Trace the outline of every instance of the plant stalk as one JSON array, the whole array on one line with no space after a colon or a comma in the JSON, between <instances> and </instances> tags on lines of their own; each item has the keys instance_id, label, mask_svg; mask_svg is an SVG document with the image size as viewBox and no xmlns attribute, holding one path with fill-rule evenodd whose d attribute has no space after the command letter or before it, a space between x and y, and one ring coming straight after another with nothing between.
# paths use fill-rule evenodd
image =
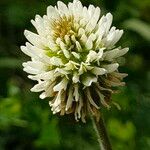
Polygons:
<instances>
[{"instance_id":1,"label":"plant stalk","mask_svg":"<svg viewBox=\"0 0 150 150\"><path fill-rule=\"evenodd\" d=\"M91 117L91 121L92 119L93 126L96 132L100 148L100 150L112 150L112 149L108 136L106 129L105 124L103 120L102 113L99 120L99 122L92 114Z\"/></svg>"}]
</instances>

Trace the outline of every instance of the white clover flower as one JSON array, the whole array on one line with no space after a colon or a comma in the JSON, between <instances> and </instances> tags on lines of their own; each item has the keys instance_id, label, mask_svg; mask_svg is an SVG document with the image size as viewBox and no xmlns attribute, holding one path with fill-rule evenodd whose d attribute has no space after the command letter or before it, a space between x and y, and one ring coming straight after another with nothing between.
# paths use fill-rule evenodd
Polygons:
<instances>
[{"instance_id":1,"label":"white clover flower","mask_svg":"<svg viewBox=\"0 0 150 150\"><path fill-rule=\"evenodd\" d=\"M41 99L52 97L49 103L54 114L59 112L61 115L73 113L77 122L80 118L84 123L89 109L95 116L99 116L99 109L103 106L110 108L111 102L110 98L113 91L113 86L121 86L125 83L120 81L127 75L118 72L119 65L117 61L117 58L127 53L128 49L115 46L123 34L123 30L119 30L111 26L113 18L110 12L100 17L101 11L99 7L95 7L90 4L88 8L83 6L79 0L74 0L71 4L71 2L66 6L63 2L59 1L57 7L49 6L47 9L47 14L42 17L36 14L35 20L31 20L32 23L37 30L37 34L26 30L24 33L29 42L26 43L26 46L21 46L21 50L27 55L31 57L31 61L23 63L24 69L29 74L29 78L38 82L31 90L34 92L42 92L40 96Z\"/></svg>"}]
</instances>

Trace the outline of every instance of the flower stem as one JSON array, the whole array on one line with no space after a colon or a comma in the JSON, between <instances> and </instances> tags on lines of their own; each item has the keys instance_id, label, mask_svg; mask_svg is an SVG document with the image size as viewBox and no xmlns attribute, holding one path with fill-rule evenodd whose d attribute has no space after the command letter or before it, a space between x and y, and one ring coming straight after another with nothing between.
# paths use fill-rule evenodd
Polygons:
<instances>
[{"instance_id":1,"label":"flower stem","mask_svg":"<svg viewBox=\"0 0 150 150\"><path fill-rule=\"evenodd\" d=\"M112 148L109 140L105 126L102 115L101 114L100 118L98 122L97 119L92 115L91 114L91 118L93 125L93 126L96 132L100 148L100 150L112 150Z\"/></svg>"}]
</instances>

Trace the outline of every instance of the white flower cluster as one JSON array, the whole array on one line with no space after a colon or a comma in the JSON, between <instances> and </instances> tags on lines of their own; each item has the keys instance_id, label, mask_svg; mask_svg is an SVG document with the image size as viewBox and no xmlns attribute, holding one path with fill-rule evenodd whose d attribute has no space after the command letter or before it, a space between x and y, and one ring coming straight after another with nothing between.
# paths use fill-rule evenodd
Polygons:
<instances>
[{"instance_id":1,"label":"white flower cluster","mask_svg":"<svg viewBox=\"0 0 150 150\"><path fill-rule=\"evenodd\" d=\"M123 30L119 30L111 26L113 18L111 14L109 13L100 17L101 11L99 7L95 7L90 4L88 8L83 6L79 0L74 0L71 4L71 2L66 6L63 2L59 1L57 7L49 6L47 9L47 14L42 17L36 14L35 20L31 20L32 23L37 30L37 34L26 30L24 33L29 42L27 42L25 46L21 46L21 50L27 55L31 57L31 61L23 63L24 69L29 74L28 78L39 82L30 90L34 92L42 92L40 96L41 100L47 97L52 97L49 103L54 114L59 112L61 115L74 113L76 121L80 119L84 122L89 109L94 115L98 116L98 109L102 106L110 107L110 97L113 91L111 87L125 84L121 81L126 75L118 72L119 65L117 62L117 58L128 52L128 48L115 47L115 45L119 40L123 34Z\"/></svg>"}]
</instances>

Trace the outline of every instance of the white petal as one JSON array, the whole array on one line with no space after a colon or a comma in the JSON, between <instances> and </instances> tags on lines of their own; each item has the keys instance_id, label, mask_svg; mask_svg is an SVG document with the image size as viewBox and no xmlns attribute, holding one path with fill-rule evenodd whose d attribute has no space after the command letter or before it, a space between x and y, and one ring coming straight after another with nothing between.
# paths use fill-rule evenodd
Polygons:
<instances>
[{"instance_id":1,"label":"white petal","mask_svg":"<svg viewBox=\"0 0 150 150\"><path fill-rule=\"evenodd\" d=\"M88 33L93 32L91 31L95 28L93 27L91 22L87 22L89 23L86 25L85 31Z\"/></svg>"},{"instance_id":2,"label":"white petal","mask_svg":"<svg viewBox=\"0 0 150 150\"><path fill-rule=\"evenodd\" d=\"M79 64L73 61L69 61L66 65L65 63L66 68L65 66L65 70L71 70L78 69Z\"/></svg>"},{"instance_id":3,"label":"white petal","mask_svg":"<svg viewBox=\"0 0 150 150\"><path fill-rule=\"evenodd\" d=\"M41 82L40 82L37 84L32 88L31 89L32 92L40 92L44 90L45 90L46 87L49 83L45 81Z\"/></svg>"},{"instance_id":4,"label":"white petal","mask_svg":"<svg viewBox=\"0 0 150 150\"><path fill-rule=\"evenodd\" d=\"M69 12L67 7L63 2L59 1L57 2L58 8L58 12L59 10L60 15L65 14L67 15Z\"/></svg>"},{"instance_id":5,"label":"white petal","mask_svg":"<svg viewBox=\"0 0 150 150\"><path fill-rule=\"evenodd\" d=\"M34 45L36 45L38 47L43 48L44 46L42 42L40 41L42 41L39 35L36 34L27 30L25 30L24 33L25 36L28 40L30 42Z\"/></svg>"},{"instance_id":6,"label":"white petal","mask_svg":"<svg viewBox=\"0 0 150 150\"><path fill-rule=\"evenodd\" d=\"M107 71L107 70L103 68L95 67L93 67L95 68L91 70L92 73L96 75L102 75L108 72Z\"/></svg>"},{"instance_id":7,"label":"white petal","mask_svg":"<svg viewBox=\"0 0 150 150\"><path fill-rule=\"evenodd\" d=\"M83 8L82 3L78 0L76 2L77 9L78 7L78 9L80 13Z\"/></svg>"},{"instance_id":8,"label":"white petal","mask_svg":"<svg viewBox=\"0 0 150 150\"><path fill-rule=\"evenodd\" d=\"M60 41L60 48L62 49L66 49L66 46L64 42Z\"/></svg>"},{"instance_id":9,"label":"white petal","mask_svg":"<svg viewBox=\"0 0 150 150\"><path fill-rule=\"evenodd\" d=\"M73 3L69 3L68 5L70 13L74 15L76 21L77 20L78 20L81 15L83 7L80 1L76 0L77 1L73 1Z\"/></svg>"},{"instance_id":10,"label":"white petal","mask_svg":"<svg viewBox=\"0 0 150 150\"><path fill-rule=\"evenodd\" d=\"M107 21L106 32L105 30L106 34L107 34L110 28L112 23L113 17L111 13L107 13L106 15Z\"/></svg>"},{"instance_id":11,"label":"white petal","mask_svg":"<svg viewBox=\"0 0 150 150\"><path fill-rule=\"evenodd\" d=\"M88 12L87 7L83 7L83 11L82 9L83 13L82 11L83 19L84 17L87 21L88 20L90 16L89 16Z\"/></svg>"},{"instance_id":12,"label":"white petal","mask_svg":"<svg viewBox=\"0 0 150 150\"><path fill-rule=\"evenodd\" d=\"M24 47L21 47L22 51L25 53L26 53L31 57L46 64L49 64L50 62L50 58L43 52L45 51L34 46L27 42L26 45L26 47L22 46Z\"/></svg>"},{"instance_id":13,"label":"white petal","mask_svg":"<svg viewBox=\"0 0 150 150\"><path fill-rule=\"evenodd\" d=\"M63 80L61 82L54 86L53 90L56 91L61 91L62 89L66 90L68 82L69 81L65 78L63 78Z\"/></svg>"},{"instance_id":14,"label":"white petal","mask_svg":"<svg viewBox=\"0 0 150 150\"><path fill-rule=\"evenodd\" d=\"M79 76L77 72L76 71L73 75L72 81L75 83L79 82Z\"/></svg>"},{"instance_id":15,"label":"white petal","mask_svg":"<svg viewBox=\"0 0 150 150\"><path fill-rule=\"evenodd\" d=\"M89 5L88 10L90 16L92 17L93 13L94 15L95 7L93 5Z\"/></svg>"},{"instance_id":16,"label":"white petal","mask_svg":"<svg viewBox=\"0 0 150 150\"><path fill-rule=\"evenodd\" d=\"M85 27L87 25L88 21L84 18L80 19L79 23L81 27Z\"/></svg>"},{"instance_id":17,"label":"white petal","mask_svg":"<svg viewBox=\"0 0 150 150\"><path fill-rule=\"evenodd\" d=\"M77 40L76 42L76 47L79 52L83 51L82 50L82 48L79 42Z\"/></svg>"},{"instance_id":18,"label":"white petal","mask_svg":"<svg viewBox=\"0 0 150 150\"><path fill-rule=\"evenodd\" d=\"M56 68L55 71L56 74L58 72L63 75L68 75L69 73L69 71L67 71L62 68L63 69L59 68Z\"/></svg>"},{"instance_id":19,"label":"white petal","mask_svg":"<svg viewBox=\"0 0 150 150\"><path fill-rule=\"evenodd\" d=\"M107 47L111 47L115 45L119 40L121 37L123 33L123 30L115 30L115 27L112 27L112 28L107 36L106 40L104 42Z\"/></svg>"},{"instance_id":20,"label":"white petal","mask_svg":"<svg viewBox=\"0 0 150 150\"><path fill-rule=\"evenodd\" d=\"M105 48L100 48L98 53L97 56L97 60L101 59L103 55L103 52Z\"/></svg>"},{"instance_id":21,"label":"white petal","mask_svg":"<svg viewBox=\"0 0 150 150\"><path fill-rule=\"evenodd\" d=\"M97 59L97 53L95 51L91 50L90 50L88 55L87 56L86 62L91 62Z\"/></svg>"},{"instance_id":22,"label":"white petal","mask_svg":"<svg viewBox=\"0 0 150 150\"><path fill-rule=\"evenodd\" d=\"M119 51L115 57L115 58L125 55L129 50L129 48L124 48L120 50Z\"/></svg>"},{"instance_id":23,"label":"white petal","mask_svg":"<svg viewBox=\"0 0 150 150\"><path fill-rule=\"evenodd\" d=\"M29 75L28 78L29 78L33 80L50 80L54 79L54 70L51 70L51 71L40 73L42 74L38 74L34 76Z\"/></svg>"},{"instance_id":24,"label":"white petal","mask_svg":"<svg viewBox=\"0 0 150 150\"><path fill-rule=\"evenodd\" d=\"M36 47L37 46L34 46L28 42L26 42L26 47L29 52L33 54L32 55L31 57L35 57L33 56L38 57L39 57L39 55L44 53L44 50L41 49Z\"/></svg>"},{"instance_id":25,"label":"white petal","mask_svg":"<svg viewBox=\"0 0 150 150\"><path fill-rule=\"evenodd\" d=\"M73 95L75 98L76 103L78 100L79 102L79 89L78 84L75 84L74 87L74 91Z\"/></svg>"},{"instance_id":26,"label":"white petal","mask_svg":"<svg viewBox=\"0 0 150 150\"><path fill-rule=\"evenodd\" d=\"M87 54L87 58L86 62L91 62L96 59L97 59L97 53L95 51L91 50L90 49L88 56Z\"/></svg>"},{"instance_id":27,"label":"white petal","mask_svg":"<svg viewBox=\"0 0 150 150\"><path fill-rule=\"evenodd\" d=\"M73 90L72 86L70 86L68 96L67 102L65 110L67 111L72 105L73 99Z\"/></svg>"},{"instance_id":28,"label":"white petal","mask_svg":"<svg viewBox=\"0 0 150 150\"><path fill-rule=\"evenodd\" d=\"M110 51L106 51L103 56L105 60L110 60L110 61L114 58L115 58L119 51L119 49L117 48L115 49L114 49Z\"/></svg>"},{"instance_id":29,"label":"white petal","mask_svg":"<svg viewBox=\"0 0 150 150\"><path fill-rule=\"evenodd\" d=\"M96 48L95 46L96 49L100 47L99 46L103 45L102 44L102 39L105 33L105 26L103 25L101 25L98 30L97 30L95 34L97 35L97 39L95 44Z\"/></svg>"},{"instance_id":30,"label":"white petal","mask_svg":"<svg viewBox=\"0 0 150 150\"><path fill-rule=\"evenodd\" d=\"M78 53L74 52L72 52L73 56L78 59L80 59L80 55Z\"/></svg>"},{"instance_id":31,"label":"white petal","mask_svg":"<svg viewBox=\"0 0 150 150\"><path fill-rule=\"evenodd\" d=\"M99 21L98 23L99 27L99 29L102 25L102 24L106 23L107 20L105 16L103 15Z\"/></svg>"},{"instance_id":32,"label":"white petal","mask_svg":"<svg viewBox=\"0 0 150 150\"><path fill-rule=\"evenodd\" d=\"M88 38L85 46L87 49L88 50L92 49L93 45L93 41L95 40L96 36L93 34L91 34Z\"/></svg>"},{"instance_id":33,"label":"white petal","mask_svg":"<svg viewBox=\"0 0 150 150\"><path fill-rule=\"evenodd\" d=\"M59 14L57 10L52 6L48 6L47 9L47 15L49 19L53 18L57 19L59 16Z\"/></svg>"},{"instance_id":34,"label":"white petal","mask_svg":"<svg viewBox=\"0 0 150 150\"><path fill-rule=\"evenodd\" d=\"M79 71L79 75L84 74L82 73L89 71L87 70L91 70L95 67L90 66L88 63L82 63L84 62L81 63L78 73Z\"/></svg>"},{"instance_id":35,"label":"white petal","mask_svg":"<svg viewBox=\"0 0 150 150\"><path fill-rule=\"evenodd\" d=\"M81 27L78 31L78 36L83 36L81 35L85 34L85 30L82 28Z\"/></svg>"},{"instance_id":36,"label":"white petal","mask_svg":"<svg viewBox=\"0 0 150 150\"><path fill-rule=\"evenodd\" d=\"M61 59L62 58L53 57L51 59L50 57L50 62L52 65L59 66L63 65L63 63Z\"/></svg>"},{"instance_id":37,"label":"white petal","mask_svg":"<svg viewBox=\"0 0 150 150\"><path fill-rule=\"evenodd\" d=\"M33 20L31 20L31 22L37 30L38 34L42 36L45 36L46 34L46 33L44 25L44 20L41 16L37 15L36 14L35 21Z\"/></svg>"},{"instance_id":38,"label":"white petal","mask_svg":"<svg viewBox=\"0 0 150 150\"><path fill-rule=\"evenodd\" d=\"M22 52L31 57L34 56L27 48L26 46L22 46L20 47L22 51Z\"/></svg>"},{"instance_id":39,"label":"white petal","mask_svg":"<svg viewBox=\"0 0 150 150\"><path fill-rule=\"evenodd\" d=\"M26 44L26 48L25 46L21 46L21 50L26 54L33 58L34 58L39 61L43 62L45 64L52 64L54 60L53 57L51 61L51 58L47 56L44 52L45 51L34 46L27 42ZM59 61L58 61L59 63L61 62Z\"/></svg>"},{"instance_id":40,"label":"white petal","mask_svg":"<svg viewBox=\"0 0 150 150\"><path fill-rule=\"evenodd\" d=\"M103 66L107 71L107 73L110 73L115 71L115 69L116 71L119 66L119 64L118 63L114 63L114 64L107 65L103 65Z\"/></svg>"},{"instance_id":41,"label":"white petal","mask_svg":"<svg viewBox=\"0 0 150 150\"><path fill-rule=\"evenodd\" d=\"M80 41L84 44L86 44L88 38L87 37L85 34L83 34L80 39Z\"/></svg>"},{"instance_id":42,"label":"white petal","mask_svg":"<svg viewBox=\"0 0 150 150\"><path fill-rule=\"evenodd\" d=\"M69 35L65 35L65 41L67 45L71 45L69 44L71 43Z\"/></svg>"},{"instance_id":43,"label":"white petal","mask_svg":"<svg viewBox=\"0 0 150 150\"><path fill-rule=\"evenodd\" d=\"M117 32L116 30L115 37L115 38L112 42L112 46L116 44L120 39L123 34L123 30L118 30Z\"/></svg>"},{"instance_id":44,"label":"white petal","mask_svg":"<svg viewBox=\"0 0 150 150\"><path fill-rule=\"evenodd\" d=\"M65 78L63 78L63 80L61 82L54 86L53 90L56 91L61 91L62 89L66 90L68 84L68 80Z\"/></svg>"},{"instance_id":45,"label":"white petal","mask_svg":"<svg viewBox=\"0 0 150 150\"><path fill-rule=\"evenodd\" d=\"M68 59L70 58L70 54L68 50L64 49L62 50L63 52L65 57Z\"/></svg>"},{"instance_id":46,"label":"white petal","mask_svg":"<svg viewBox=\"0 0 150 150\"><path fill-rule=\"evenodd\" d=\"M26 67L30 67L35 69L42 70L44 71L45 69L45 65L42 63L38 61L30 61L23 63L23 66Z\"/></svg>"},{"instance_id":47,"label":"white petal","mask_svg":"<svg viewBox=\"0 0 150 150\"><path fill-rule=\"evenodd\" d=\"M129 49L130 48L126 48L119 50L117 47L116 49L109 51L105 52L104 57L105 60L110 60L110 61L115 58L119 57L127 53Z\"/></svg>"},{"instance_id":48,"label":"white petal","mask_svg":"<svg viewBox=\"0 0 150 150\"><path fill-rule=\"evenodd\" d=\"M93 82L97 82L97 78L95 76L91 76L87 75L87 76L82 77L82 82L86 87L91 86L91 85Z\"/></svg>"},{"instance_id":49,"label":"white petal","mask_svg":"<svg viewBox=\"0 0 150 150\"><path fill-rule=\"evenodd\" d=\"M74 7L73 3L69 2L68 5L69 10L70 14L73 14L74 9L73 5Z\"/></svg>"},{"instance_id":50,"label":"white petal","mask_svg":"<svg viewBox=\"0 0 150 150\"><path fill-rule=\"evenodd\" d=\"M79 103L80 104L76 105L75 114L75 118L78 122L78 118L79 120L81 118L81 114L83 118L82 111L81 113L83 105L83 101L82 97L80 97L79 102ZM85 121L85 120L84 119L84 121Z\"/></svg>"},{"instance_id":51,"label":"white petal","mask_svg":"<svg viewBox=\"0 0 150 150\"><path fill-rule=\"evenodd\" d=\"M53 108L51 110L53 111L53 115L54 114L60 111L61 109L60 110L61 99L62 93L63 92L59 91L53 104L52 104L50 100L49 105Z\"/></svg>"},{"instance_id":52,"label":"white petal","mask_svg":"<svg viewBox=\"0 0 150 150\"><path fill-rule=\"evenodd\" d=\"M100 8L98 7L96 8L95 8L94 12L92 12L90 20L91 25L91 29L89 29L89 33L90 32L95 28L100 16Z\"/></svg>"},{"instance_id":53,"label":"white petal","mask_svg":"<svg viewBox=\"0 0 150 150\"><path fill-rule=\"evenodd\" d=\"M23 70L26 72L30 74L38 74L44 72L43 70L33 68L29 66L25 67Z\"/></svg>"},{"instance_id":54,"label":"white petal","mask_svg":"<svg viewBox=\"0 0 150 150\"><path fill-rule=\"evenodd\" d=\"M42 99L45 99L47 97L53 97L54 95L54 93L53 88L56 82L50 82L48 86L45 88L45 92L42 93L42 95L41 93L39 97Z\"/></svg>"}]
</instances>

